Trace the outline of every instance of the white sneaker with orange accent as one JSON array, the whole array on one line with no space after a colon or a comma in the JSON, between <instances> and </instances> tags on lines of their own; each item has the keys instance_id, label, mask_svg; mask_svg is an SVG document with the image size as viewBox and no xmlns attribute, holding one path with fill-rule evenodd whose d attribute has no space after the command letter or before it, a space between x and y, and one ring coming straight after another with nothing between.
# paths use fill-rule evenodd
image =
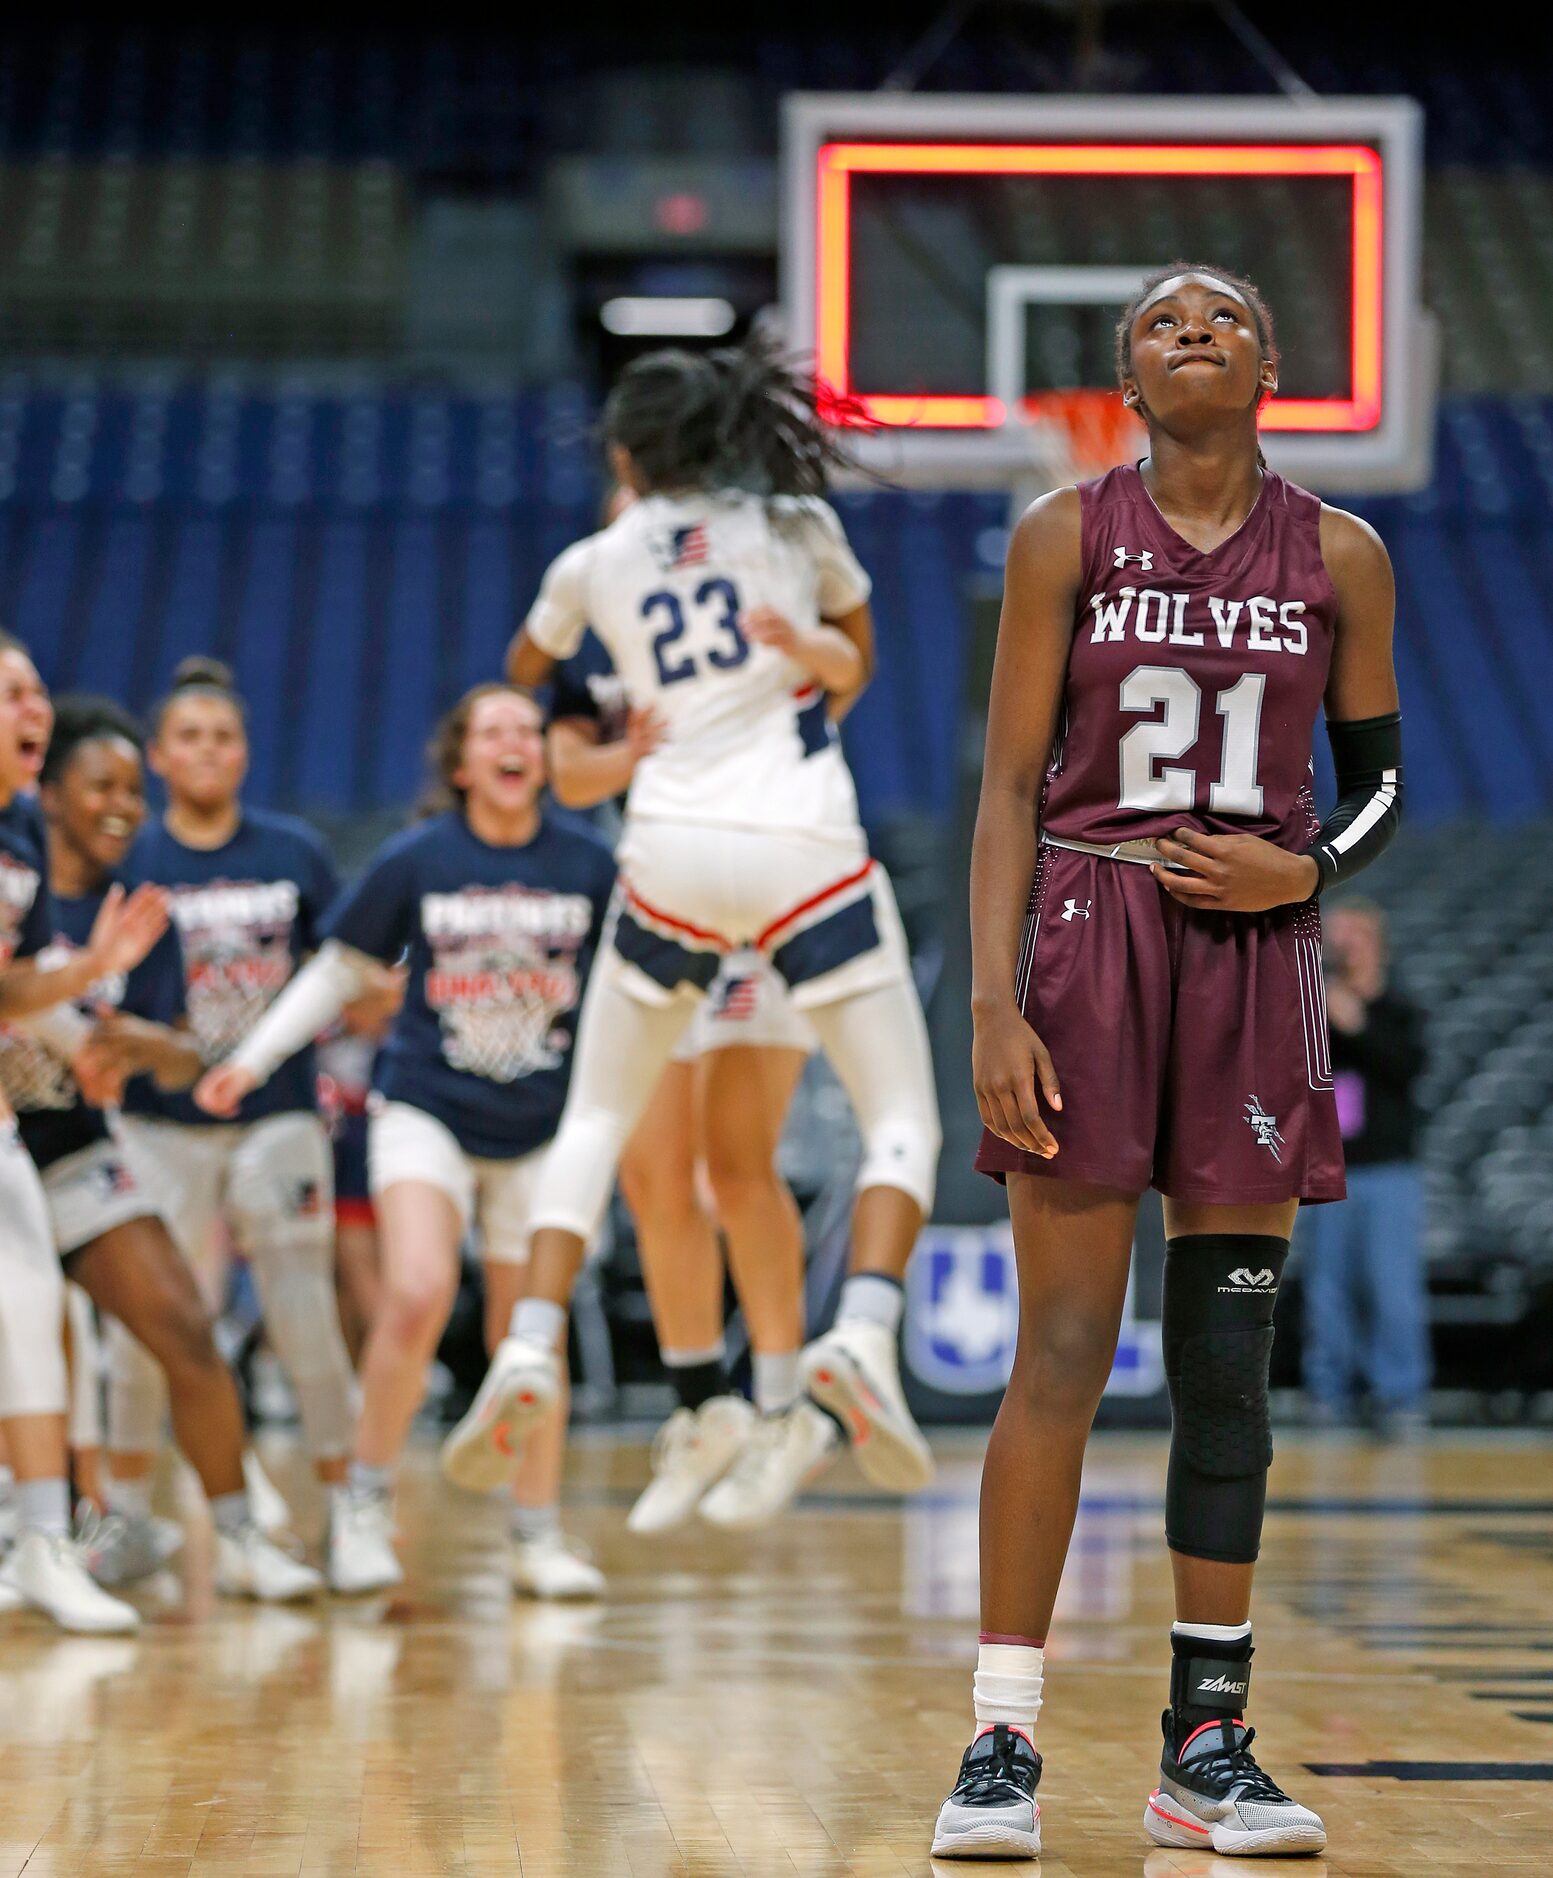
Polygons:
<instances>
[{"instance_id":1,"label":"white sneaker with orange accent","mask_svg":"<svg viewBox=\"0 0 1553 1878\"><path fill-rule=\"evenodd\" d=\"M489 1492L508 1485L516 1473L525 1436L557 1401L560 1385L559 1359L555 1351L527 1340L509 1336L500 1343L472 1405L443 1443L440 1454L441 1471L452 1483L472 1492Z\"/></svg>"},{"instance_id":2,"label":"white sneaker with orange accent","mask_svg":"<svg viewBox=\"0 0 1553 1878\"><path fill-rule=\"evenodd\" d=\"M929 1485L935 1473L931 1453L907 1406L900 1381L896 1335L882 1325L864 1320L843 1321L804 1348L800 1357L800 1377L807 1394L839 1420L848 1433L859 1468L874 1483L895 1492L912 1492Z\"/></svg>"}]
</instances>

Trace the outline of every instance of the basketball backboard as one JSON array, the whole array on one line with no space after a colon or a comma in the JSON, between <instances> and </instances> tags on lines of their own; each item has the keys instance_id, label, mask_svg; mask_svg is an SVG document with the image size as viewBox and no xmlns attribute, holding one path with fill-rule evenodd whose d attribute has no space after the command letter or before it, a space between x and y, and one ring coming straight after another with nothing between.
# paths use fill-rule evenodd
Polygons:
<instances>
[{"instance_id":1,"label":"basketball backboard","mask_svg":"<svg viewBox=\"0 0 1553 1878\"><path fill-rule=\"evenodd\" d=\"M814 356L821 378L860 403L876 429L859 433L859 456L906 483L976 485L1064 475L1060 440L1042 419L1043 395L1115 385L1111 340L1117 315L1144 273L1178 258L1221 266L1256 279L1276 313L1283 354L1280 393L1263 411L1264 446L1274 467L1324 491L1402 489L1428 480L1437 370L1432 334L1420 304L1421 112L1410 99L1007 98L805 94L786 101L783 303L791 342Z\"/></svg>"}]
</instances>

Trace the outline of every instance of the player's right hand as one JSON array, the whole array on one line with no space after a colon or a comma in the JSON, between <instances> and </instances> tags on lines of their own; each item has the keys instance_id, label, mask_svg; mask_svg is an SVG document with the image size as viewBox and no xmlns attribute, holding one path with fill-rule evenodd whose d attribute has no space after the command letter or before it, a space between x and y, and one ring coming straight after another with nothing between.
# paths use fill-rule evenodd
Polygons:
<instances>
[{"instance_id":1,"label":"player's right hand","mask_svg":"<svg viewBox=\"0 0 1553 1878\"><path fill-rule=\"evenodd\" d=\"M200 1078L193 1091L193 1101L204 1112L223 1119L229 1119L235 1116L244 1098L258 1086L258 1080L251 1071L239 1064L228 1062L216 1066Z\"/></svg>"},{"instance_id":2,"label":"player's right hand","mask_svg":"<svg viewBox=\"0 0 1553 1878\"><path fill-rule=\"evenodd\" d=\"M664 740L668 727L666 721L650 706L632 707L628 715L624 740L631 751L633 760L638 762L658 748Z\"/></svg>"},{"instance_id":3,"label":"player's right hand","mask_svg":"<svg viewBox=\"0 0 1553 1878\"><path fill-rule=\"evenodd\" d=\"M976 1015L972 1057L973 1081L982 1122L995 1134L1024 1151L1050 1160L1058 1153L1058 1144L1041 1116L1037 1090L1054 1111L1062 1110L1060 1087L1049 1051L1012 1001L1003 1010Z\"/></svg>"}]
</instances>

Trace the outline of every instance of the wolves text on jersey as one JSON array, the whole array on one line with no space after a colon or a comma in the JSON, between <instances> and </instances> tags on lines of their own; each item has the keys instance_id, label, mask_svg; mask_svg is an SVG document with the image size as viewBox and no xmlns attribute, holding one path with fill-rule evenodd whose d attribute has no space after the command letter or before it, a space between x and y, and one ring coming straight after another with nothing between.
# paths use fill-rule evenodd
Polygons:
<instances>
[{"instance_id":1,"label":"wolves text on jersey","mask_svg":"<svg viewBox=\"0 0 1553 1878\"><path fill-rule=\"evenodd\" d=\"M1095 619L1089 643L1125 641L1129 636L1144 643L1199 647L1215 642L1227 651L1239 643L1250 652L1282 652L1302 657L1307 652L1306 602L1299 600L1280 601L1264 595L1235 599L1125 586L1112 593L1094 593L1088 603Z\"/></svg>"},{"instance_id":2,"label":"wolves text on jersey","mask_svg":"<svg viewBox=\"0 0 1553 1878\"><path fill-rule=\"evenodd\" d=\"M446 1060L456 1068L502 1084L560 1065L568 1040L557 1021L577 1005L580 989L576 958L591 928L593 908L587 896L512 886L423 894L420 905L422 926L432 957L425 979L425 1002L438 1016Z\"/></svg>"}]
</instances>

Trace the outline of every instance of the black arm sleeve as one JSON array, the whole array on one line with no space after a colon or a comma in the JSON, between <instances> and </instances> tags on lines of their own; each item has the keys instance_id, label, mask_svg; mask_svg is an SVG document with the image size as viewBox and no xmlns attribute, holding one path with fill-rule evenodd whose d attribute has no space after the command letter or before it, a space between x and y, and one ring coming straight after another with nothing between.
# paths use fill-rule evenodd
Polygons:
<instances>
[{"instance_id":1,"label":"black arm sleeve","mask_svg":"<svg viewBox=\"0 0 1553 1878\"><path fill-rule=\"evenodd\" d=\"M1379 717L1327 724L1336 775L1338 800L1311 843L1303 851L1316 859L1320 873L1317 894L1350 878L1379 858L1391 841L1401 818L1402 786L1400 712Z\"/></svg>"}]
</instances>

